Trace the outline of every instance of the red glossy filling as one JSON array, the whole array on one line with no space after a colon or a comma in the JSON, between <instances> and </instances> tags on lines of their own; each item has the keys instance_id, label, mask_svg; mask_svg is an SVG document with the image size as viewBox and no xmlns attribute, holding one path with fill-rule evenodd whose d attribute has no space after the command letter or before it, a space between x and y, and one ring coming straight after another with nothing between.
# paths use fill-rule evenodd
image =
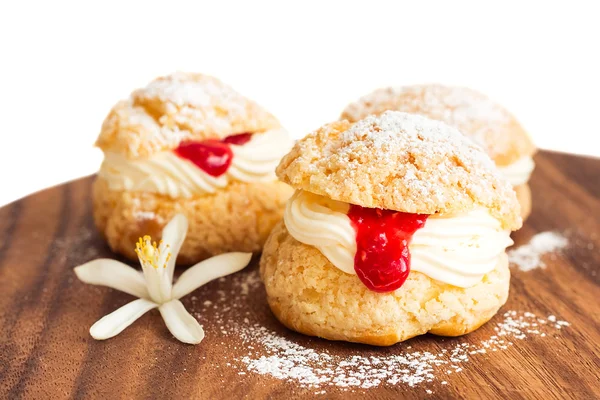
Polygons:
<instances>
[{"instance_id":1,"label":"red glossy filling","mask_svg":"<svg viewBox=\"0 0 600 400\"><path fill-rule=\"evenodd\" d=\"M354 267L358 277L369 290L380 292L389 292L400 288L408 277L410 270L410 258L409 245L413 235L416 231L424 226L428 215L422 214L413 214L381 209L366 208L355 205L351 205L348 215L356 232L357 251L355 256Z\"/></svg>"},{"instance_id":2,"label":"red glossy filling","mask_svg":"<svg viewBox=\"0 0 600 400\"><path fill-rule=\"evenodd\" d=\"M245 144L250 141L252 137L252 133L240 133L242 134L231 135L221 140L223 141L221 142L230 144L241 145Z\"/></svg>"},{"instance_id":3,"label":"red glossy filling","mask_svg":"<svg viewBox=\"0 0 600 400\"><path fill-rule=\"evenodd\" d=\"M189 141L183 142L173 151L180 157L189 160L205 172L211 176L218 177L226 173L230 166L233 158L233 153L230 146L231 144L238 145L246 144L252 137L252 133L242 133L240 134L232 135L220 140L212 139L200 141Z\"/></svg>"}]
</instances>

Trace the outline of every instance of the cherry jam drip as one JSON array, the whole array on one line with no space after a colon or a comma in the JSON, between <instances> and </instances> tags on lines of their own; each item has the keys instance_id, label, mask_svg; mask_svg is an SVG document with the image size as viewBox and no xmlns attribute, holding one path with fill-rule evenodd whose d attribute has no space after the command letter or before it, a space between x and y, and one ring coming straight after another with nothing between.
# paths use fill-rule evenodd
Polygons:
<instances>
[{"instance_id":1,"label":"cherry jam drip","mask_svg":"<svg viewBox=\"0 0 600 400\"><path fill-rule=\"evenodd\" d=\"M428 215L424 214L413 214L381 209L367 208L355 205L351 205L348 215L356 232L357 251L355 256L354 267L358 277L368 289L377 292L389 292L400 288L408 277L410 270L410 258L409 245L413 235L416 231L424 226Z\"/></svg>"},{"instance_id":2,"label":"cherry jam drip","mask_svg":"<svg viewBox=\"0 0 600 400\"><path fill-rule=\"evenodd\" d=\"M173 151L180 157L189 160L205 172L214 177L218 177L226 173L230 166L233 158L233 154L230 145L242 145L247 143L252 137L252 133L243 133L232 135L220 140L212 139L200 141L187 141L182 143Z\"/></svg>"}]
</instances>

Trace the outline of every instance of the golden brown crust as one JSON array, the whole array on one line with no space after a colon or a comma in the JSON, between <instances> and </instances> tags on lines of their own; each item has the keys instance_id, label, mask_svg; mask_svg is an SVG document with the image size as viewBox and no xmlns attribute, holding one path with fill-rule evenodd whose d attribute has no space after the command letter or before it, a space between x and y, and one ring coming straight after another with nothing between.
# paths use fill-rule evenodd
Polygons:
<instances>
[{"instance_id":1,"label":"golden brown crust","mask_svg":"<svg viewBox=\"0 0 600 400\"><path fill-rule=\"evenodd\" d=\"M105 237L112 250L134 260L138 259L133 249L138 238L147 234L158 240L165 224L177 213L184 213L189 219L189 229L186 240L177 259L178 264L192 264L214 255L231 251L256 252L260 251L271 229L282 217L284 205L293 190L282 182L252 183L233 182L224 189L210 195L204 195L188 199L172 199L168 197L150 193L115 191L110 190L105 180L97 177L93 192L95 221L100 231Z\"/></svg>"},{"instance_id":2,"label":"golden brown crust","mask_svg":"<svg viewBox=\"0 0 600 400\"><path fill-rule=\"evenodd\" d=\"M531 191L529 185L527 183L514 187L518 201L520 202L521 215L524 222L527 219L531 213L532 205L532 196Z\"/></svg>"},{"instance_id":3,"label":"golden brown crust","mask_svg":"<svg viewBox=\"0 0 600 400\"><path fill-rule=\"evenodd\" d=\"M334 122L326 125L297 142L292 151L283 158L277 169L278 178L296 188L322 195L336 200L367 207L388 209L411 213L432 214L438 213L453 214L469 211L479 206L489 209L490 213L502 222L506 229L518 229L521 225L518 202L510 184L502 178L493 163L480 147L474 144L455 129L444 124L418 115L389 111L379 116L370 116L352 125L347 121Z\"/></svg>"},{"instance_id":4,"label":"golden brown crust","mask_svg":"<svg viewBox=\"0 0 600 400\"><path fill-rule=\"evenodd\" d=\"M411 272L405 284L397 291L385 294L369 291L355 275L346 274L335 267L315 248L296 241L287 231L283 223L279 223L274 229L266 243L260 263L260 272L266 288L269 305L277 318L289 328L308 335L317 336L332 340L341 340L381 346L387 346L428 332L445 336L457 336L473 331L493 317L507 299L510 275L507 257L502 257L496 269L485 276L480 284L465 289L456 287L433 280L418 272Z\"/></svg>"},{"instance_id":5,"label":"golden brown crust","mask_svg":"<svg viewBox=\"0 0 600 400\"><path fill-rule=\"evenodd\" d=\"M263 132L280 126L278 120L256 103L244 97L214 77L200 74L180 72L154 80L147 87L134 91L129 99L118 102L106 117L96 144L104 151L121 153L129 158L145 158L157 152L176 148L182 140L200 140L210 138L221 138L234 134L248 132Z\"/></svg>"},{"instance_id":6,"label":"golden brown crust","mask_svg":"<svg viewBox=\"0 0 600 400\"><path fill-rule=\"evenodd\" d=\"M378 89L355 102L350 104L342 113L341 118L354 122L373 114L378 115L387 110L392 110L420 114L433 119L439 120L455 127L461 132L482 145L497 165L502 166L508 165L524 157L530 157L535 153L536 149L531 139L514 116L501 106L493 102L486 96L471 89L459 87L450 87L434 84L427 85L417 85L395 88L391 87Z\"/></svg>"}]
</instances>

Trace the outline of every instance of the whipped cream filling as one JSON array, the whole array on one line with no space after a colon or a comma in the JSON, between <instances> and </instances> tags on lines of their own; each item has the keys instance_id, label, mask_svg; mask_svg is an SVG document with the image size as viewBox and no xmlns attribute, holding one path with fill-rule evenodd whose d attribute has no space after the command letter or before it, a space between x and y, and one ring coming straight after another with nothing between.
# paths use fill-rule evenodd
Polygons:
<instances>
[{"instance_id":1,"label":"whipped cream filling","mask_svg":"<svg viewBox=\"0 0 600 400\"><path fill-rule=\"evenodd\" d=\"M498 166L499 170L502 174L513 186L518 186L522 184L527 183L530 177L535 166L534 160L530 157L523 157L515 162L506 166Z\"/></svg>"},{"instance_id":2,"label":"whipped cream filling","mask_svg":"<svg viewBox=\"0 0 600 400\"><path fill-rule=\"evenodd\" d=\"M263 133L255 133L249 142L242 146L230 144L233 154L232 163L226 173L218 177L211 176L190 161L179 157L172 151L165 151L154 155L147 159L131 160L120 154L107 152L98 175L107 181L111 190L141 191L161 194L176 198L182 197L187 198L197 195L213 193L217 190L226 187L231 180L246 182L267 182L276 180L275 170L280 160L293 146L293 141L284 129L274 129Z\"/></svg>"},{"instance_id":3,"label":"whipped cream filling","mask_svg":"<svg viewBox=\"0 0 600 400\"><path fill-rule=\"evenodd\" d=\"M459 287L470 287L480 282L484 275L492 271L506 250L513 242L509 236L510 232L502 229L501 223L484 208L478 208L467 213L449 216L433 215L429 216L424 227L416 231L409 246L411 257L411 270L420 272L435 280ZM349 274L356 274L354 268L354 259L356 252L356 233L348 216L349 204L333 200L298 189L288 202L284 215L284 223L289 233L298 241L315 247L335 266L342 271Z\"/></svg>"}]
</instances>

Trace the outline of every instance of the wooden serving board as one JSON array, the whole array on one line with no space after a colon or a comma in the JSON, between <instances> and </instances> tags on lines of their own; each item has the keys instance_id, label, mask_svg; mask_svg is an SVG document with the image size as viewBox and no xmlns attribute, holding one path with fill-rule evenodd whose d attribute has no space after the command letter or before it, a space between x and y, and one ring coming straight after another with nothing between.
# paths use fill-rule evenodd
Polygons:
<instances>
[{"instance_id":1,"label":"wooden serving board","mask_svg":"<svg viewBox=\"0 0 600 400\"><path fill-rule=\"evenodd\" d=\"M111 399L188 398L216 399L309 398L470 398L600 398L600 182L600 160L541 151L536 157L537 166L531 182L534 199L533 213L523 229L514 235L517 246L526 243L536 233L553 229L566 235L570 244L559 254L544 258L547 268L524 272L512 267L511 297L497 316L489 323L466 337L453 339L425 336L385 349L308 338L284 329L274 318L266 305L264 290L256 278L256 264L229 278L211 283L183 299L186 306L204 325L207 337L198 347L178 343L167 331L157 311L149 312L116 338L101 342L92 340L87 331L96 320L132 299L124 293L80 283L71 268L97 257L114 257L93 228L90 192L93 176L45 190L0 209L0 399L101 398ZM558 329L547 326L547 335L529 335L503 350L474 355L460 365L461 371L442 377L444 370L434 371L435 378L415 385L382 381L370 388L324 384L317 387L250 371L242 357L258 358L268 350L243 332L244 326L262 326L304 349L330 354L334 360L345 360L354 355L384 358L416 351L438 353L460 345L481 347L481 342L494 335L494 327L507 311L530 312L543 317L552 315L571 324Z\"/></svg>"}]
</instances>

